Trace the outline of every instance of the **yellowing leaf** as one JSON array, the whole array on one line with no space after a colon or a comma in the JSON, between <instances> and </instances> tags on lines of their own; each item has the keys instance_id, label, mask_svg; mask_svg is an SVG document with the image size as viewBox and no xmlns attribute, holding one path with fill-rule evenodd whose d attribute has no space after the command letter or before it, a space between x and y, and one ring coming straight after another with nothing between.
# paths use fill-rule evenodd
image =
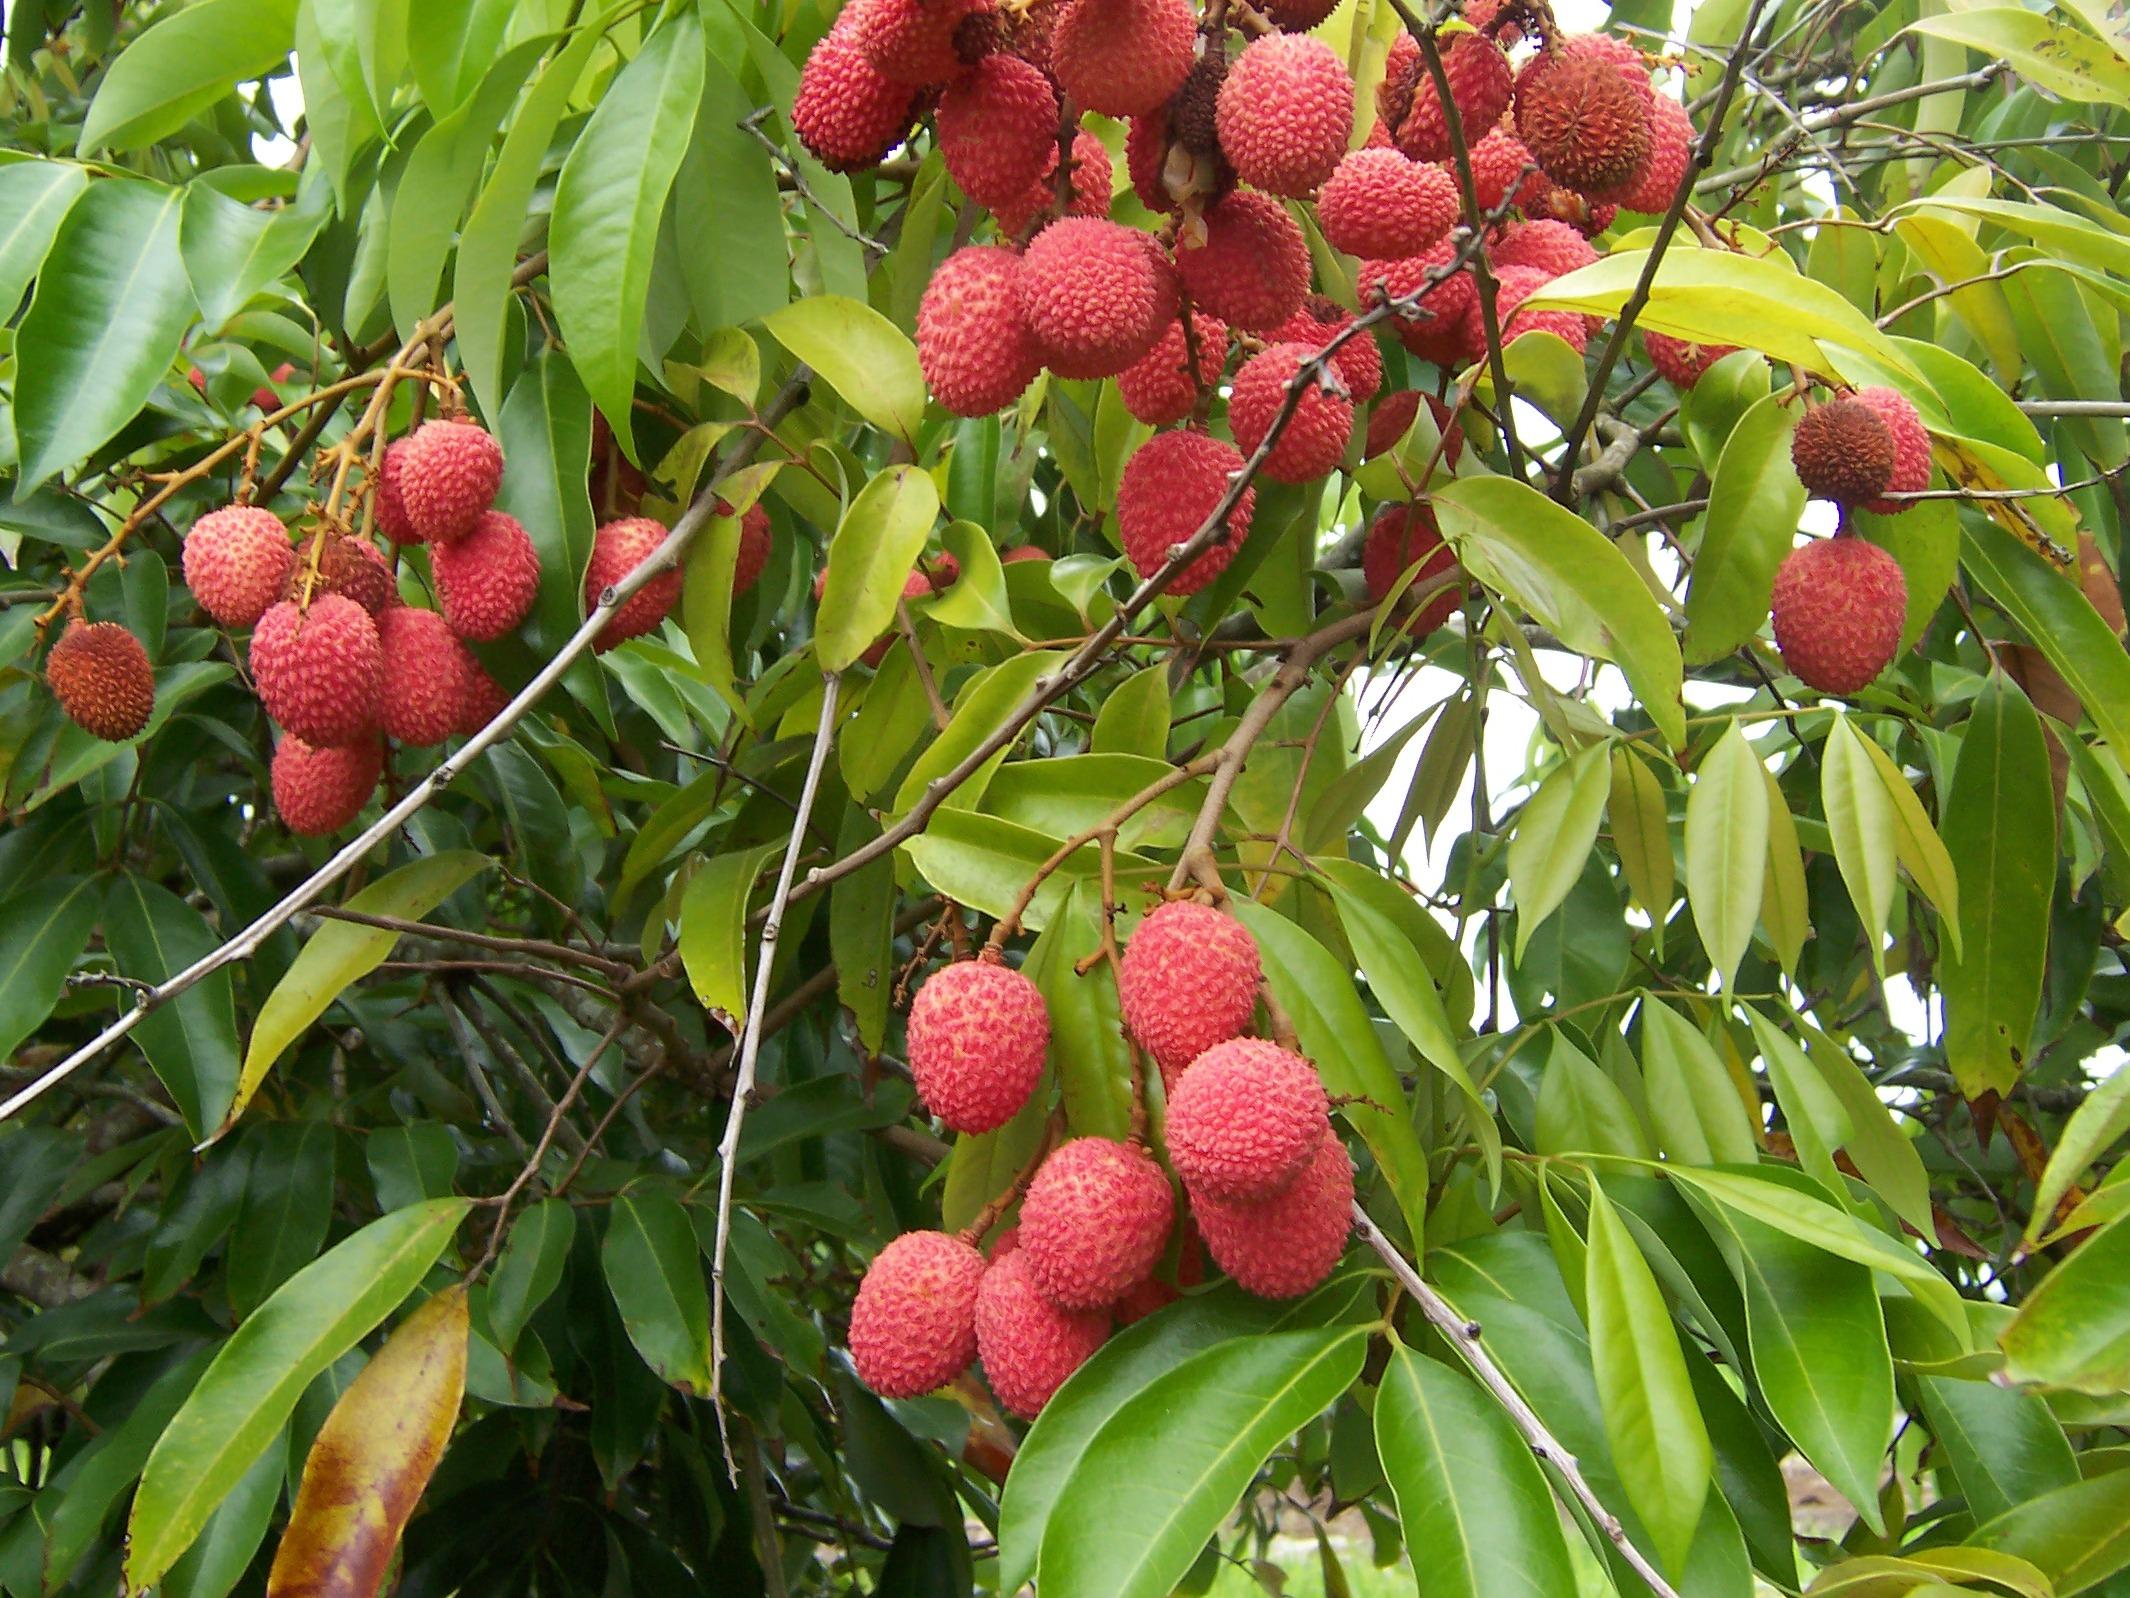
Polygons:
<instances>
[{"instance_id":1,"label":"yellowing leaf","mask_svg":"<svg viewBox=\"0 0 2130 1598\"><path fill-rule=\"evenodd\" d=\"M1993 7L1925 17L1904 30L1959 42L1991 59L2001 59L2036 86L2069 100L2130 107L2130 66L2097 39L2057 19L2017 7Z\"/></svg>"},{"instance_id":2,"label":"yellowing leaf","mask_svg":"<svg viewBox=\"0 0 2130 1598\"><path fill-rule=\"evenodd\" d=\"M854 663L893 623L899 598L940 509L939 493L932 477L912 465L890 467L869 481L850 504L830 545L826 584L816 620L816 649L825 670L842 671Z\"/></svg>"}]
</instances>

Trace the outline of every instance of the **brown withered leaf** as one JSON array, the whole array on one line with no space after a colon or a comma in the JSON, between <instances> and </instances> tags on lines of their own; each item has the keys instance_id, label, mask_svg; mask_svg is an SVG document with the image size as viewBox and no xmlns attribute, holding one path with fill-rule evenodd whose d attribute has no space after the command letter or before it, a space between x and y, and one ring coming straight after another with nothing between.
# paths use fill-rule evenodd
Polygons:
<instances>
[{"instance_id":1,"label":"brown withered leaf","mask_svg":"<svg viewBox=\"0 0 2130 1598\"><path fill-rule=\"evenodd\" d=\"M290 1521L269 1573L268 1598L375 1598L403 1531L445 1450L463 1398L468 1346L468 1303L464 1284L456 1284L430 1298L399 1327L337 1402L308 1454Z\"/></svg>"}]
</instances>

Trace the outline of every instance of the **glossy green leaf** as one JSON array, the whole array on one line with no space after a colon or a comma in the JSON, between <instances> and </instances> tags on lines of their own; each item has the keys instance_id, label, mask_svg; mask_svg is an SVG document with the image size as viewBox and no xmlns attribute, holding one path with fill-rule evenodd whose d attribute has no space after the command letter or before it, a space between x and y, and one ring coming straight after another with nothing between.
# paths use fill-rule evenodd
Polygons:
<instances>
[{"instance_id":1,"label":"glossy green leaf","mask_svg":"<svg viewBox=\"0 0 2130 1598\"><path fill-rule=\"evenodd\" d=\"M886 855L841 880L830 890L829 921L830 950L836 966L838 1000L850 1012L862 1043L869 1049L883 1048L896 970L893 931L897 900L894 859ZM854 805L847 813L838 839L839 853L845 855L878 837L879 825Z\"/></svg>"},{"instance_id":2,"label":"glossy green leaf","mask_svg":"<svg viewBox=\"0 0 2130 1598\"><path fill-rule=\"evenodd\" d=\"M1544 1154L1588 1153L1613 1155L1628 1158L1647 1158L1653 1153L1641 1122L1622 1089L1557 1027L1546 1031L1549 1048L1536 1109L1536 1147Z\"/></svg>"},{"instance_id":3,"label":"glossy green leaf","mask_svg":"<svg viewBox=\"0 0 2130 1598\"><path fill-rule=\"evenodd\" d=\"M324 182L314 180L301 187L295 204L271 211L245 206L199 181L185 189L178 237L187 277L207 328L219 328L254 297L287 275L305 255L327 218L329 195Z\"/></svg>"},{"instance_id":4,"label":"glossy green leaf","mask_svg":"<svg viewBox=\"0 0 2130 1598\"><path fill-rule=\"evenodd\" d=\"M2078 1480L2078 1463L2063 1429L2040 1396L1991 1383L1920 1374L1916 1379L1925 1422L1944 1453L1969 1508L1978 1521L1988 1521L2025 1502Z\"/></svg>"},{"instance_id":5,"label":"glossy green leaf","mask_svg":"<svg viewBox=\"0 0 2130 1598\"><path fill-rule=\"evenodd\" d=\"M1121 1141L1131 1134L1134 1089L1134 1054L1126 1040L1115 976L1106 962L1090 959L1102 946L1098 881L1083 880L1072 888L1022 968L1041 990L1051 1021L1050 1064L1057 1077L1068 1127L1075 1136L1099 1136ZM1083 975L1079 968L1082 960L1091 962Z\"/></svg>"},{"instance_id":6,"label":"glossy green leaf","mask_svg":"<svg viewBox=\"0 0 2130 1598\"><path fill-rule=\"evenodd\" d=\"M560 1283L576 1230L575 1211L563 1200L547 1199L533 1205L516 1217L489 1282L487 1302L488 1325L498 1349L507 1356L533 1313L549 1298Z\"/></svg>"},{"instance_id":7,"label":"glossy green leaf","mask_svg":"<svg viewBox=\"0 0 2130 1598\"><path fill-rule=\"evenodd\" d=\"M1733 987L1736 969L1748 948L1761 905L1769 831L1770 794L1761 762L1739 723L1734 720L1703 758L1689 791L1685 819L1686 889L1697 927L1724 988Z\"/></svg>"},{"instance_id":8,"label":"glossy green leaf","mask_svg":"<svg viewBox=\"0 0 2130 1598\"><path fill-rule=\"evenodd\" d=\"M0 1057L8 1056L46 1021L64 992L66 979L85 947L97 922L99 896L94 878L67 878L30 885L0 902Z\"/></svg>"},{"instance_id":9,"label":"glossy green leaf","mask_svg":"<svg viewBox=\"0 0 2130 1598\"><path fill-rule=\"evenodd\" d=\"M1649 764L1623 745L1615 748L1611 756L1607 814L1609 828L1629 889L1652 922L1661 949L1662 929L1670 911L1675 885L1675 868L1665 787Z\"/></svg>"},{"instance_id":10,"label":"glossy green leaf","mask_svg":"<svg viewBox=\"0 0 2130 1598\"><path fill-rule=\"evenodd\" d=\"M24 161L0 167L0 314L11 320L26 290L46 256L67 213L88 185L87 172L76 164L54 161Z\"/></svg>"},{"instance_id":11,"label":"glossy green leaf","mask_svg":"<svg viewBox=\"0 0 2130 1598\"><path fill-rule=\"evenodd\" d=\"M1546 777L1520 814L1507 854L1507 868L1519 918L1514 958L1520 963L1531 937L1541 923L1560 906L1589 861L1609 793L1609 766L1605 745L1592 745L1569 758Z\"/></svg>"},{"instance_id":12,"label":"glossy green leaf","mask_svg":"<svg viewBox=\"0 0 2130 1598\"><path fill-rule=\"evenodd\" d=\"M330 1224L334 1190L335 1150L333 1128L322 1122L262 1124L245 1134L251 1157L246 1172L243 1199L232 1230L225 1279L232 1311L240 1318L249 1315L292 1275L317 1256Z\"/></svg>"},{"instance_id":13,"label":"glossy green leaf","mask_svg":"<svg viewBox=\"0 0 2130 1598\"><path fill-rule=\"evenodd\" d=\"M2085 1240L2032 1291L2000 1338L2011 1377L2106 1395L2130 1390L2130 1221L2117 1220Z\"/></svg>"},{"instance_id":14,"label":"glossy green leaf","mask_svg":"<svg viewBox=\"0 0 2130 1598\"><path fill-rule=\"evenodd\" d=\"M893 624L905 581L913 570L940 509L937 486L928 474L911 466L893 466L874 476L848 505L829 548L827 581L816 619L815 646L824 669L842 671L855 663Z\"/></svg>"},{"instance_id":15,"label":"glossy green leaf","mask_svg":"<svg viewBox=\"0 0 2130 1598\"><path fill-rule=\"evenodd\" d=\"M136 1031L141 1047L197 1140L220 1124L234 1092L238 1074L238 1031L230 973L218 971L143 1019ZM200 913L160 885L130 873L114 881L102 907L105 941L122 976L157 984L211 952L220 941Z\"/></svg>"},{"instance_id":16,"label":"glossy green leaf","mask_svg":"<svg viewBox=\"0 0 2130 1598\"><path fill-rule=\"evenodd\" d=\"M813 371L861 416L874 425L906 441L914 442L922 421L926 392L915 348L908 336L867 304L828 293L794 301L763 319L766 330Z\"/></svg>"},{"instance_id":17,"label":"glossy green leaf","mask_svg":"<svg viewBox=\"0 0 2130 1598\"><path fill-rule=\"evenodd\" d=\"M1003 916L1017 900L1020 890L1063 840L1001 819L949 807L936 813L923 832L900 846L926 880L945 897L991 916ZM1024 929L1038 933L1049 926L1075 881L1092 878L1099 869L1098 847L1091 843L1068 859L1042 886L1021 915ZM1146 873L1153 865L1143 856L1119 854L1119 871Z\"/></svg>"},{"instance_id":18,"label":"glossy green leaf","mask_svg":"<svg viewBox=\"0 0 2130 1598\"><path fill-rule=\"evenodd\" d=\"M442 119L471 97L492 63L501 55L514 8L513 0L435 0L423 7L421 27L409 29L408 50L412 72L431 113Z\"/></svg>"},{"instance_id":19,"label":"glossy green leaf","mask_svg":"<svg viewBox=\"0 0 2130 1598\"><path fill-rule=\"evenodd\" d=\"M2093 1590L2130 1564L2130 1472L2113 1471L2041 1494L1976 1529L1969 1540L1977 1546L2005 1551L2030 1561L2050 1580L2059 1598L2069 1598Z\"/></svg>"},{"instance_id":20,"label":"glossy green leaf","mask_svg":"<svg viewBox=\"0 0 2130 1598\"><path fill-rule=\"evenodd\" d=\"M1768 833L1759 921L1785 973L1795 974L1810 927L1807 883L1795 820L1790 813L1787 799L1772 771L1762 764L1761 773L1767 800Z\"/></svg>"},{"instance_id":21,"label":"glossy green leaf","mask_svg":"<svg viewBox=\"0 0 2130 1598\"><path fill-rule=\"evenodd\" d=\"M2130 1129L2130 1073L2117 1069L2100 1082L2075 1110L2062 1131L2037 1186L2025 1236L2030 1241L2048 1229L2063 1198L2095 1162Z\"/></svg>"},{"instance_id":22,"label":"glossy green leaf","mask_svg":"<svg viewBox=\"0 0 2130 1598\"><path fill-rule=\"evenodd\" d=\"M1929 1177L1915 1141L1903 1133L1890 1108L1850 1054L1818 1029L1800 1023L1798 1027L1810 1064L1845 1111L1849 1127L1848 1152L1860 1176L1889 1207L1921 1237L1936 1236Z\"/></svg>"},{"instance_id":23,"label":"glossy green leaf","mask_svg":"<svg viewBox=\"0 0 2130 1598\"><path fill-rule=\"evenodd\" d=\"M1958 881L1951 857L1906 777L1879 743L1850 728L1854 745L1871 764L1892 806L1896 857L1921 892L1939 912L1956 955L1959 947ZM1839 718L1837 725L1848 727L1846 718Z\"/></svg>"},{"instance_id":24,"label":"glossy green leaf","mask_svg":"<svg viewBox=\"0 0 2130 1598\"><path fill-rule=\"evenodd\" d=\"M1167 669L1157 666L1136 672L1105 697L1097 715L1090 742L1091 751L1134 754L1158 760L1166 758L1171 718L1171 697Z\"/></svg>"},{"instance_id":25,"label":"glossy green leaf","mask_svg":"<svg viewBox=\"0 0 2130 1598\"><path fill-rule=\"evenodd\" d=\"M695 1233L686 1212L676 1200L656 1190L624 1194L612 1207L601 1252L603 1272L629 1338L648 1366L663 1380L694 1396L707 1398L713 1385L710 1334L710 1301Z\"/></svg>"},{"instance_id":26,"label":"glossy green leaf","mask_svg":"<svg viewBox=\"0 0 2130 1598\"><path fill-rule=\"evenodd\" d=\"M678 946L691 987L700 1003L722 1019L724 1025L736 1034L747 1009L746 941L748 904L755 882L768 862L782 853L782 843L775 842L750 849L720 853L709 860L690 878L680 904Z\"/></svg>"},{"instance_id":27,"label":"glossy green leaf","mask_svg":"<svg viewBox=\"0 0 2130 1598\"><path fill-rule=\"evenodd\" d=\"M1837 717L1821 751L1821 798L1838 865L1863 928L1867 949L1875 967L1883 968L1885 936L1895 890L1896 826L1893 801L1846 717Z\"/></svg>"},{"instance_id":28,"label":"glossy green leaf","mask_svg":"<svg viewBox=\"0 0 2130 1598\"><path fill-rule=\"evenodd\" d=\"M923 795L928 784L943 777L985 744L1033 691L1037 682L1067 657L1061 651L1022 652L971 680L957 696L947 725L917 759L899 787L892 809L906 813ZM990 777L1004 760L1003 748L947 799L949 808L974 807L984 799ZM832 564L831 597L834 581Z\"/></svg>"},{"instance_id":29,"label":"glossy green leaf","mask_svg":"<svg viewBox=\"0 0 2130 1598\"><path fill-rule=\"evenodd\" d=\"M1646 1102L1660 1145L1669 1159L1694 1164L1751 1163L1758 1157L1753 1124L1722 1059L1701 1031L1659 999L1646 998L1641 1009L1641 1064Z\"/></svg>"},{"instance_id":30,"label":"glossy green leaf","mask_svg":"<svg viewBox=\"0 0 2130 1598\"><path fill-rule=\"evenodd\" d=\"M296 0L204 0L165 15L110 62L81 129L79 148L85 154L136 149L166 138L218 101L244 79L259 77L283 63L295 39Z\"/></svg>"},{"instance_id":31,"label":"glossy green leaf","mask_svg":"<svg viewBox=\"0 0 2130 1598\"><path fill-rule=\"evenodd\" d=\"M1686 654L1695 664L1716 660L1752 638L1767 618L1776 569L1791 549L1807 497L1790 459L1797 414L1785 391L1765 395L1746 410L1724 443L1712 475L1702 543L1694 559L1686 603Z\"/></svg>"}]
</instances>

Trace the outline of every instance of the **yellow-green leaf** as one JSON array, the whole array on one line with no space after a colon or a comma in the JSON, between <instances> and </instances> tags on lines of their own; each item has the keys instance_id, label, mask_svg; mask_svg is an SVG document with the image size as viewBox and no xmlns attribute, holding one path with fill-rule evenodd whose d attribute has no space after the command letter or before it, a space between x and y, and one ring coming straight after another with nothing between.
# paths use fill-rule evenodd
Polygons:
<instances>
[{"instance_id":1,"label":"yellow-green leaf","mask_svg":"<svg viewBox=\"0 0 2130 1598\"><path fill-rule=\"evenodd\" d=\"M764 319L766 329L867 421L913 444L922 421L926 391L914 344L903 332L879 312L856 300L830 294L796 300Z\"/></svg>"},{"instance_id":2,"label":"yellow-green leaf","mask_svg":"<svg viewBox=\"0 0 2130 1598\"><path fill-rule=\"evenodd\" d=\"M888 467L869 481L846 510L830 546L825 587L816 620L816 649L824 670L845 671L894 623L897 603L940 509L939 491L931 476L913 465Z\"/></svg>"},{"instance_id":3,"label":"yellow-green leaf","mask_svg":"<svg viewBox=\"0 0 2130 1598\"><path fill-rule=\"evenodd\" d=\"M1897 859L1923 894L1938 911L1955 953L1959 952L1959 907L1957 877L1952 860L1906 776L1876 741L1860 734L1853 740L1866 756L1891 801Z\"/></svg>"},{"instance_id":4,"label":"yellow-green leaf","mask_svg":"<svg viewBox=\"0 0 2130 1598\"><path fill-rule=\"evenodd\" d=\"M1725 989L1732 987L1738 965L1749 946L1762 901L1769 828L1770 794L1761 762L1735 720L1703 759L1688 796L1685 823L1686 888L1698 930Z\"/></svg>"},{"instance_id":5,"label":"yellow-green leaf","mask_svg":"<svg viewBox=\"0 0 2130 1598\"><path fill-rule=\"evenodd\" d=\"M1550 773L1521 812L1507 854L1507 866L1517 910L1518 926L1514 957L1520 962L1533 933L1560 906L1588 863L1604 811L1609 781L1604 746L1594 745L1578 753Z\"/></svg>"},{"instance_id":6,"label":"yellow-green leaf","mask_svg":"<svg viewBox=\"0 0 2130 1598\"><path fill-rule=\"evenodd\" d=\"M1664 789L1654 769L1623 744L1612 753L1607 815L1615 847L1633 897L1650 917L1657 946L1661 951L1664 922L1670 911L1675 883L1675 870Z\"/></svg>"},{"instance_id":7,"label":"yellow-green leaf","mask_svg":"<svg viewBox=\"0 0 2130 1598\"><path fill-rule=\"evenodd\" d=\"M1883 971L1883 945L1895 887L1895 826L1893 805L1846 717L1838 716L1823 748L1821 779L1822 802L1840 871L1863 925L1873 965Z\"/></svg>"},{"instance_id":8,"label":"yellow-green leaf","mask_svg":"<svg viewBox=\"0 0 2130 1598\"><path fill-rule=\"evenodd\" d=\"M2068 100L2130 107L2130 64L2086 32L2042 13L2015 7L1992 7L1924 17L1910 25L1909 31L1952 40L1982 54L1987 59L2000 59L2037 86Z\"/></svg>"}]
</instances>

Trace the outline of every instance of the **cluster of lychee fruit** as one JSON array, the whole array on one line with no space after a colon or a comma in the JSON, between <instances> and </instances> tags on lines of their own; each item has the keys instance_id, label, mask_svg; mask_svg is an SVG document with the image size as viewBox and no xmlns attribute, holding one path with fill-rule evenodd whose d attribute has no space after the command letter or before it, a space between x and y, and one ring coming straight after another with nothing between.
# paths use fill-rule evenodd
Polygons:
<instances>
[{"instance_id":1,"label":"cluster of lychee fruit","mask_svg":"<svg viewBox=\"0 0 2130 1598\"><path fill-rule=\"evenodd\" d=\"M1329 1122L1329 1096L1312 1064L1287 1048L1244 1034L1256 1010L1262 965L1254 941L1236 920L1196 900L1174 900L1146 914L1123 951L1116 976L1125 1030L1156 1063L1166 1090L1166 1157L1189 1202L1182 1212L1157 1153L1140 1138L1075 1137L1043 1153L1020 1198L1017 1216L984 1252L980 1233L911 1232L892 1241L870 1265L853 1304L849 1342L859 1377L885 1397L915 1397L951 1382L977 1360L1003 1406L1030 1418L1110 1334L1203 1280L1206 1255L1248 1292L1268 1298L1294 1298L1323 1282L1344 1250L1354 1189L1353 1166ZM945 966L919 988L908 1021L909 1067L928 1108L950 1129L974 1133L1001 1127L1025 1107L1041 1079L1051 1028L1042 995L1029 978L990 955Z\"/></svg>"}]
</instances>

